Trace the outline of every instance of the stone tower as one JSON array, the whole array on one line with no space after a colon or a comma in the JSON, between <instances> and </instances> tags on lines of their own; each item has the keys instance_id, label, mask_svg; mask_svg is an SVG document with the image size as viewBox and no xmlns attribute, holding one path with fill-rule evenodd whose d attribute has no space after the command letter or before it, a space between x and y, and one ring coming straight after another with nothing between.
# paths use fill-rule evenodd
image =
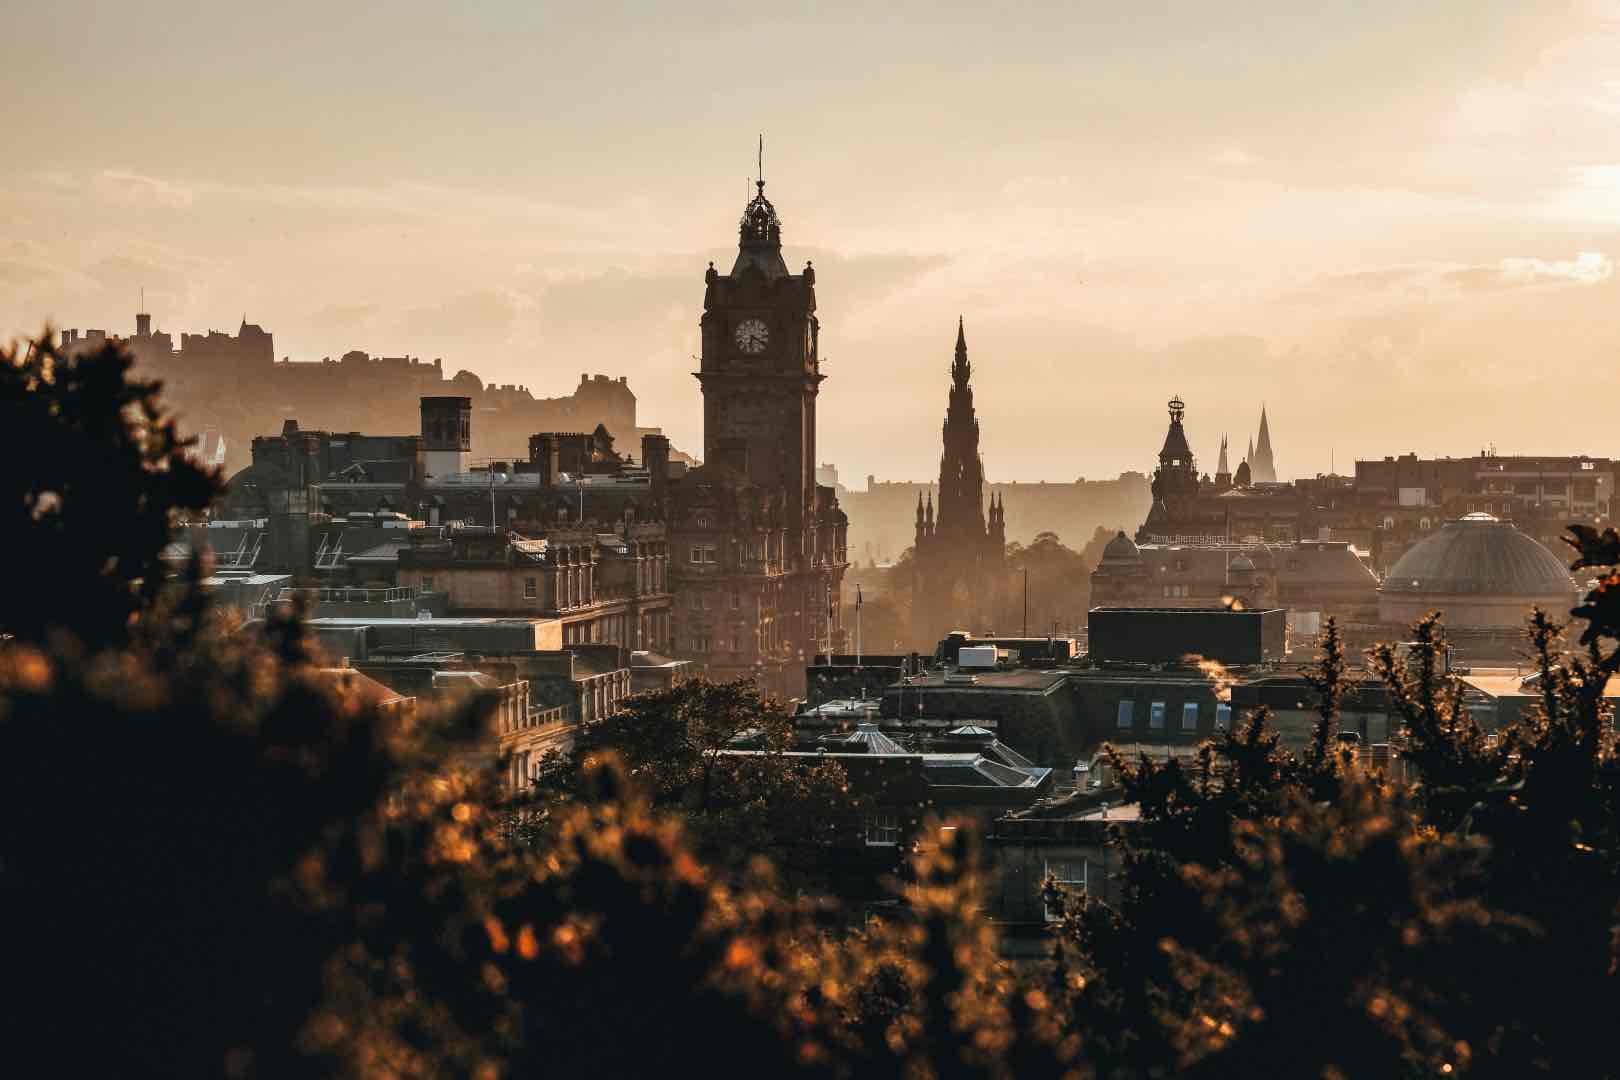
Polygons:
<instances>
[{"instance_id":1,"label":"stone tower","mask_svg":"<svg viewBox=\"0 0 1620 1080\"><path fill-rule=\"evenodd\" d=\"M1151 484L1153 502L1148 516L1136 537L1138 543L1148 542L1151 537L1172 535L1175 531L1171 523L1181 521L1183 508L1198 495L1199 481L1194 458L1183 427L1185 404L1178 396L1168 402L1170 422Z\"/></svg>"},{"instance_id":2,"label":"stone tower","mask_svg":"<svg viewBox=\"0 0 1620 1080\"><path fill-rule=\"evenodd\" d=\"M704 460L734 469L762 488L786 490L786 525L795 532L813 512L815 496L816 402L820 382L814 270L808 263L801 275L790 274L781 254L781 221L764 195L762 178L740 221L738 255L729 274L721 274L709 265L701 327L700 380L704 402Z\"/></svg>"},{"instance_id":3,"label":"stone tower","mask_svg":"<svg viewBox=\"0 0 1620 1080\"><path fill-rule=\"evenodd\" d=\"M987 509L984 498L984 472L963 321L959 318L946 415L943 424L937 513L931 492L926 507L919 502L914 552L913 615L913 647L926 650L954 628L979 632L989 629L1000 611L1005 584L1005 509L993 498Z\"/></svg>"},{"instance_id":4,"label":"stone tower","mask_svg":"<svg viewBox=\"0 0 1620 1080\"><path fill-rule=\"evenodd\" d=\"M979 449L979 427L974 408L964 326L959 317L958 336L950 372L952 381L942 433L943 450L941 459L936 534L947 537L962 535L982 538L987 528L983 500L983 464Z\"/></svg>"},{"instance_id":5,"label":"stone tower","mask_svg":"<svg viewBox=\"0 0 1620 1080\"><path fill-rule=\"evenodd\" d=\"M767 693L787 697L806 693L806 668L820 656L845 650L841 585L847 566L847 521L833 488L816 485L816 404L820 381L814 269L807 263L801 274L790 274L782 255L781 223L760 179L739 224L738 254L729 273L721 274L711 262L705 274L699 379L704 405L704 463L669 482L670 577L673 593L673 652L712 679L753 678Z\"/></svg>"}]
</instances>

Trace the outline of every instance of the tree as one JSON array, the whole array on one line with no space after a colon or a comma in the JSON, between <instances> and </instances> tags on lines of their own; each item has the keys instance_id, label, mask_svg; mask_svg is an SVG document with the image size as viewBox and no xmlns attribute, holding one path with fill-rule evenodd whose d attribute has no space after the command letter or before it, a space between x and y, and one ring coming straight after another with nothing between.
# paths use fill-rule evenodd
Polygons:
<instances>
[{"instance_id":1,"label":"tree","mask_svg":"<svg viewBox=\"0 0 1620 1080\"><path fill-rule=\"evenodd\" d=\"M52 629L66 629L91 648L125 641L131 619L163 586L166 571L160 558L178 514L204 510L220 490L218 475L189 459L173 418L161 405L158 383L130 378L133 356L114 343L76 356L59 352L48 330L38 341L0 349L0 453L9 464L0 483L0 526L14 565L25 571L14 575L0 630L34 643L44 642Z\"/></svg>"},{"instance_id":2,"label":"tree","mask_svg":"<svg viewBox=\"0 0 1620 1080\"><path fill-rule=\"evenodd\" d=\"M998 618L999 625L1019 627L1023 625L1024 601L1024 573L1028 573L1028 626L1031 634L1044 634L1055 625L1060 629L1074 629L1081 624L1090 605L1089 573L1095 564L1087 564L1081 555L1063 544L1056 533L1046 531L1038 534L1028 546L1014 542L1007 545L1007 564L1011 578L1007 609Z\"/></svg>"},{"instance_id":3,"label":"tree","mask_svg":"<svg viewBox=\"0 0 1620 1080\"><path fill-rule=\"evenodd\" d=\"M542 787L570 798L576 796L593 760L608 751L622 761L629 779L649 794L653 807L681 812L695 848L709 864L742 872L758 854L769 853L798 884L826 884L819 871L829 860L828 846L859 817L858 799L851 795L843 768L834 761L793 757L793 720L777 702L763 698L751 679L717 683L695 678L670 690L632 696L619 711L583 728L570 755L549 761L542 773Z\"/></svg>"}]
</instances>

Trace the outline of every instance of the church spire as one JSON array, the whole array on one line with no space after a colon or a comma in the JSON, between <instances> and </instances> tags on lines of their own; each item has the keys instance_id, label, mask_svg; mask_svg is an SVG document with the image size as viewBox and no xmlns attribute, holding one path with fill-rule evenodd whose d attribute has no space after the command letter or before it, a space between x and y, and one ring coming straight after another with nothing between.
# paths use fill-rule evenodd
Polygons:
<instances>
[{"instance_id":1,"label":"church spire","mask_svg":"<svg viewBox=\"0 0 1620 1080\"><path fill-rule=\"evenodd\" d=\"M1263 403L1258 435L1254 446L1251 462L1254 482L1261 483L1277 482L1277 476L1266 408Z\"/></svg>"}]
</instances>

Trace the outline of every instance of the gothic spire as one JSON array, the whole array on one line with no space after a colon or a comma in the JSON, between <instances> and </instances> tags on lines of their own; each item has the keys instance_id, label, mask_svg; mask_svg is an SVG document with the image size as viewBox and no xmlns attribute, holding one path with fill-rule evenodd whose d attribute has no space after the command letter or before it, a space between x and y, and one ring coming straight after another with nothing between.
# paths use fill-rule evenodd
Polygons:
<instances>
[{"instance_id":1,"label":"gothic spire","mask_svg":"<svg viewBox=\"0 0 1620 1080\"><path fill-rule=\"evenodd\" d=\"M963 320L959 314L958 334L955 346L955 352L951 370L954 385L958 388L965 389L971 376L971 365L968 359Z\"/></svg>"},{"instance_id":2,"label":"gothic spire","mask_svg":"<svg viewBox=\"0 0 1620 1080\"><path fill-rule=\"evenodd\" d=\"M938 520L941 532L982 538L987 534L982 460L979 451L979 432L970 380L972 371L967 352L964 319L959 316L946 415L942 427L942 452L939 483L940 497Z\"/></svg>"},{"instance_id":3,"label":"gothic spire","mask_svg":"<svg viewBox=\"0 0 1620 1080\"><path fill-rule=\"evenodd\" d=\"M1223 434L1220 444L1216 473L1217 478L1231 475L1228 461L1228 436Z\"/></svg>"}]
</instances>

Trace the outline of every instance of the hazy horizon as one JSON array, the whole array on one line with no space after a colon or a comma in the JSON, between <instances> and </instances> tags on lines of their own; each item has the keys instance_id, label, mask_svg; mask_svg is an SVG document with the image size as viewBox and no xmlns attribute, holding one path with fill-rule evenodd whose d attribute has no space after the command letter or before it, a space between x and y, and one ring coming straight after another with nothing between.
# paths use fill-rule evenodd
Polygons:
<instances>
[{"instance_id":1,"label":"hazy horizon","mask_svg":"<svg viewBox=\"0 0 1620 1080\"><path fill-rule=\"evenodd\" d=\"M43 321L128 333L142 286L156 325L171 332L235 328L242 315L275 333L278 358L412 352L550 397L568 392L583 372L629 376L643 424L663 426L683 449L702 450L694 361L706 263L729 267L758 131L764 131L767 192L782 215L788 265L815 260L824 363L818 447L847 483L934 476L957 315L965 316L987 475L992 481L1105 478L1153 464L1170 395L1181 395L1199 467L1212 472L1221 433L1230 434L1234 468L1266 402L1280 473L1300 477L1387 453L1620 453L1570 416L1589 381L1602 393L1620 349L1620 4L1488 4L1185 7L1149 13L1102 5L1031 5L1003 14L972 7L824 5L800 15L749 5L591 8L499 3L460 13L409 3L374 11L301 3L236 14L172 3L104 7L72 1L0 14L13 48L0 85L16 107L0 123L14 152L0 169L0 338L36 333ZM1552 374L1599 371L1577 387Z\"/></svg>"}]
</instances>

